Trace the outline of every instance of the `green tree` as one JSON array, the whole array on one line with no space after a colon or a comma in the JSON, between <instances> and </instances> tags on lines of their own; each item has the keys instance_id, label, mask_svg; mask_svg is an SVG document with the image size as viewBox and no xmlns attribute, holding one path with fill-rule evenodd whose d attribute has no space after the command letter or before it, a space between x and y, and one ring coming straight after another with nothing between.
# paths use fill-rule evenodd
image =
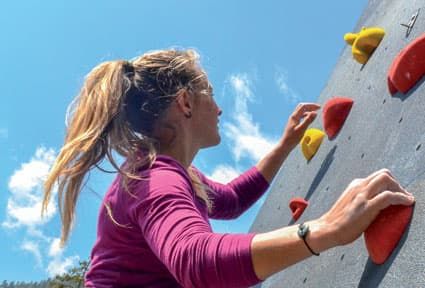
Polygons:
<instances>
[{"instance_id":1,"label":"green tree","mask_svg":"<svg viewBox=\"0 0 425 288\"><path fill-rule=\"evenodd\" d=\"M52 279L49 285L49 287L54 288L67 288L71 287L74 288L79 287L83 287L84 285L84 276L87 270L89 265L89 261L80 261L78 266L76 267L71 268L68 272L61 275L57 275L54 279Z\"/></svg>"}]
</instances>

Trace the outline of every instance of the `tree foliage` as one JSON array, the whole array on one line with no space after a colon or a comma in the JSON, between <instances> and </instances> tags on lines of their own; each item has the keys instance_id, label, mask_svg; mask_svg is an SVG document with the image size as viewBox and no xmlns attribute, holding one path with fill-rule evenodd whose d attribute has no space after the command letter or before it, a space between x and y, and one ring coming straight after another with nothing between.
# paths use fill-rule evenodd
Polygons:
<instances>
[{"instance_id":1,"label":"tree foliage","mask_svg":"<svg viewBox=\"0 0 425 288\"><path fill-rule=\"evenodd\" d=\"M68 272L61 275L57 275L52 279L45 280L38 282L34 282L12 281L11 282L5 281L1 282L0 288L75 288L84 287L84 276L87 270L89 265L89 261L84 261L79 262L78 266L71 268Z\"/></svg>"},{"instance_id":2,"label":"tree foliage","mask_svg":"<svg viewBox=\"0 0 425 288\"><path fill-rule=\"evenodd\" d=\"M61 275L57 275L52 281L51 279L51 283L49 287L54 288L65 288L70 287L74 288L79 287L83 287L84 285L84 276L87 270L89 265L89 261L80 261L78 266L76 267L71 268L68 272Z\"/></svg>"}]
</instances>

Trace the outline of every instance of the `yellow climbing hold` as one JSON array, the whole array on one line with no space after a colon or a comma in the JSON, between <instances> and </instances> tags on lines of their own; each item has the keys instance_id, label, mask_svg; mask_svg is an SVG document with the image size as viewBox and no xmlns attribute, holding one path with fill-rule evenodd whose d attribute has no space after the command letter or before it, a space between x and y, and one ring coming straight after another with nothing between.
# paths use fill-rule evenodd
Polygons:
<instances>
[{"instance_id":1,"label":"yellow climbing hold","mask_svg":"<svg viewBox=\"0 0 425 288\"><path fill-rule=\"evenodd\" d=\"M377 48L385 34L385 32L382 28L376 27L371 27L369 28L363 27L359 33L348 33L344 35L344 39L348 45L352 45L352 53L355 60L361 64L365 64L368 60L372 54L375 49Z\"/></svg>"},{"instance_id":2,"label":"yellow climbing hold","mask_svg":"<svg viewBox=\"0 0 425 288\"><path fill-rule=\"evenodd\" d=\"M304 156L307 160L309 160L315 155L321 144L324 137L325 137L325 133L319 129L313 128L309 128L311 129L307 129L301 141L301 149Z\"/></svg>"}]
</instances>

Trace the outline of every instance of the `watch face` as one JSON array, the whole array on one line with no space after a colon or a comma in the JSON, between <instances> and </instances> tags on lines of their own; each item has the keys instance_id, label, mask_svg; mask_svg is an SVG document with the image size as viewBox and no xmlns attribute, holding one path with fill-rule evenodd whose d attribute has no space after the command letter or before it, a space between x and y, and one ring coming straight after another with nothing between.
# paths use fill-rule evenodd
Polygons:
<instances>
[{"instance_id":1,"label":"watch face","mask_svg":"<svg viewBox=\"0 0 425 288\"><path fill-rule=\"evenodd\" d=\"M303 238L306 236L309 230L309 227L307 225L301 224L300 223L298 231L298 235Z\"/></svg>"},{"instance_id":2,"label":"watch face","mask_svg":"<svg viewBox=\"0 0 425 288\"><path fill-rule=\"evenodd\" d=\"M298 226L298 232L297 232L299 237L302 238L305 244L309 250L313 255L319 256L320 254L313 251L306 241L306 239L305 239L309 231L309 226L303 223Z\"/></svg>"}]
</instances>

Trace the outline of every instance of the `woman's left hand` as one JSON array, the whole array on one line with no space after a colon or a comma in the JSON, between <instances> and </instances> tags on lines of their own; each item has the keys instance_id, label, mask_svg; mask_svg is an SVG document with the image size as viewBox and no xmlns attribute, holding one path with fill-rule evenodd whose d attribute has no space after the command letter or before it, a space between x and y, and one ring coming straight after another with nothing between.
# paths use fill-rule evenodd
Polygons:
<instances>
[{"instance_id":1,"label":"woman's left hand","mask_svg":"<svg viewBox=\"0 0 425 288\"><path fill-rule=\"evenodd\" d=\"M294 149L301 140L305 132L308 127L315 119L317 115L317 110L320 109L320 105L313 103L301 103L297 105L295 110L291 115L285 128L283 136L281 139L280 144L292 150Z\"/></svg>"}]
</instances>

